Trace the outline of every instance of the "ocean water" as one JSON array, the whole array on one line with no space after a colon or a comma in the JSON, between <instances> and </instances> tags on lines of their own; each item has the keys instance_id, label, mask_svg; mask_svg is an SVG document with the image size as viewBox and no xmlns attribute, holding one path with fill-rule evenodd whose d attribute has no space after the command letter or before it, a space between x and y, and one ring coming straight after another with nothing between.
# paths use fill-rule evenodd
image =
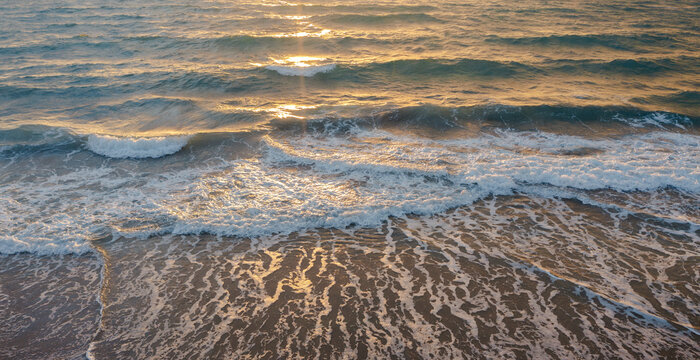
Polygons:
<instances>
[{"instance_id":1,"label":"ocean water","mask_svg":"<svg viewBox=\"0 0 700 360\"><path fill-rule=\"evenodd\" d=\"M540 358L699 358L700 349L700 10L697 1L325 1L44 1L0 2L0 358L46 359L181 358Z\"/></svg>"}]
</instances>

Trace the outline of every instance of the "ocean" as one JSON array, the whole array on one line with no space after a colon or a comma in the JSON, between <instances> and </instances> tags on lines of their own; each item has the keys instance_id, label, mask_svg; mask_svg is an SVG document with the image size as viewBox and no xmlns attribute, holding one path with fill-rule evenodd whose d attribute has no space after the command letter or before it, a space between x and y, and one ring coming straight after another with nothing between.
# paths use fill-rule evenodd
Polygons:
<instances>
[{"instance_id":1,"label":"ocean","mask_svg":"<svg viewBox=\"0 0 700 360\"><path fill-rule=\"evenodd\" d=\"M0 1L0 358L7 359L418 359L589 359L700 359L700 7L697 1L397 0L371 1L76 1Z\"/></svg>"}]
</instances>

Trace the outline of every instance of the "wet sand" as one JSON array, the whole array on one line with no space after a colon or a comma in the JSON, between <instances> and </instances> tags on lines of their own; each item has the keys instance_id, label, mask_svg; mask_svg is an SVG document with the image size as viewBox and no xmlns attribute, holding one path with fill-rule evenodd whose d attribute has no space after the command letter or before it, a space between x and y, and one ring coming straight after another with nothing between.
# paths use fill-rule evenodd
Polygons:
<instances>
[{"instance_id":1,"label":"wet sand","mask_svg":"<svg viewBox=\"0 0 700 360\"><path fill-rule=\"evenodd\" d=\"M428 217L393 218L378 229L322 229L289 235L250 239L205 236L165 236L146 240L108 239L95 244L105 260L92 256L38 257L26 254L0 257L0 303L3 346L0 357L43 358L74 358L86 353L95 358L490 358L667 358L692 359L700 355L697 235L677 223L637 214L623 216L572 200L515 196L484 199L471 206ZM104 307L101 317L99 299Z\"/></svg>"}]
</instances>

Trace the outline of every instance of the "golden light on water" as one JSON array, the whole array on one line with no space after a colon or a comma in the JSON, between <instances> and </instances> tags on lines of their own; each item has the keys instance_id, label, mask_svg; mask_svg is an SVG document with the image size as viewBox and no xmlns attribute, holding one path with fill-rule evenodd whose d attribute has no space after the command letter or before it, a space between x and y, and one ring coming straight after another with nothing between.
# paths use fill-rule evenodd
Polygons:
<instances>
[{"instance_id":1,"label":"golden light on water","mask_svg":"<svg viewBox=\"0 0 700 360\"><path fill-rule=\"evenodd\" d=\"M283 18L290 20L304 20L310 18L310 16L306 15L294 15L290 16L284 16Z\"/></svg>"},{"instance_id":2,"label":"golden light on water","mask_svg":"<svg viewBox=\"0 0 700 360\"><path fill-rule=\"evenodd\" d=\"M282 105L274 108L266 109L267 112L273 113L276 117L284 119L285 118L289 118L304 119L305 117L297 115L292 114L292 111L297 111L307 109L313 109L317 106L308 106L302 105L288 104L286 105Z\"/></svg>"},{"instance_id":3,"label":"golden light on water","mask_svg":"<svg viewBox=\"0 0 700 360\"><path fill-rule=\"evenodd\" d=\"M272 59L277 64L286 65L290 65L300 67L308 67L312 65L308 62L318 62L323 61L328 59L320 57L304 56L293 56L285 59Z\"/></svg>"},{"instance_id":4,"label":"golden light on water","mask_svg":"<svg viewBox=\"0 0 700 360\"><path fill-rule=\"evenodd\" d=\"M296 119L305 119L304 116L293 114L297 111L308 110L317 108L317 106L312 105L290 104L284 104L272 107L250 107L232 106L223 104L218 106L217 110L222 111L238 112L245 111L243 112L264 113L268 113L279 119L293 118Z\"/></svg>"},{"instance_id":5,"label":"golden light on water","mask_svg":"<svg viewBox=\"0 0 700 360\"><path fill-rule=\"evenodd\" d=\"M331 30L327 29L324 29L319 32L308 32L304 31L295 33L287 34L279 34L273 36L279 38L292 37L302 38L305 37L322 37L331 34Z\"/></svg>"}]
</instances>

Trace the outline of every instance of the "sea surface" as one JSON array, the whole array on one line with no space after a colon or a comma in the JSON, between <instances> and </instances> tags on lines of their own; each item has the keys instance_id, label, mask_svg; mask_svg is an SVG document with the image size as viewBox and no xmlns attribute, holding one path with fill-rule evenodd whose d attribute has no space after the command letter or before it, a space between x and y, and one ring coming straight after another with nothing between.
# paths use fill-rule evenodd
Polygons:
<instances>
[{"instance_id":1,"label":"sea surface","mask_svg":"<svg viewBox=\"0 0 700 360\"><path fill-rule=\"evenodd\" d=\"M212 1L0 0L0 359L352 359L356 358L427 359L700 359L700 6L697 1L529 1Z\"/></svg>"}]
</instances>

